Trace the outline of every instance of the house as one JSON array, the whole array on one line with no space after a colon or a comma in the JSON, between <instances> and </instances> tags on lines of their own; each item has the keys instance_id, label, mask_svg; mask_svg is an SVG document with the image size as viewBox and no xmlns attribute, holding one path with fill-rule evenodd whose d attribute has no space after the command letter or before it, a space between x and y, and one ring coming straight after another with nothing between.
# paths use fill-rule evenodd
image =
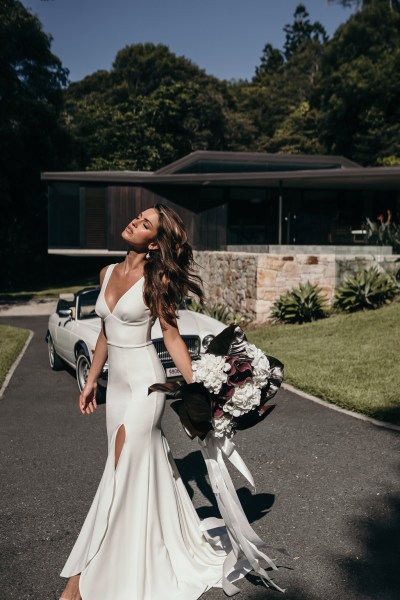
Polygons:
<instances>
[{"instance_id":1,"label":"house","mask_svg":"<svg viewBox=\"0 0 400 600\"><path fill-rule=\"evenodd\" d=\"M177 210L186 225L194 248L198 250L237 250L278 251L279 247L316 246L330 247L355 246L361 252L366 235L362 227L365 217L374 219L390 210L395 219L400 217L400 167L363 167L340 156L299 155L235 152L196 151L154 172L119 171L47 172L41 175L48 185L48 251L53 254L94 255L123 253L126 247L120 235L127 223L139 212L159 202L165 203Z\"/></svg>"}]
</instances>

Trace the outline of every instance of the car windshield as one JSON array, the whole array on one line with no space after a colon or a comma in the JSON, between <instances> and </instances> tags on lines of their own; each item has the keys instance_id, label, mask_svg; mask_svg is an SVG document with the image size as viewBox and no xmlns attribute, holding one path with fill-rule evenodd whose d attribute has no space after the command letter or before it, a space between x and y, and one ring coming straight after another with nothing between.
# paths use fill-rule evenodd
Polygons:
<instances>
[{"instance_id":1,"label":"car windshield","mask_svg":"<svg viewBox=\"0 0 400 600\"><path fill-rule=\"evenodd\" d=\"M95 306L99 293L100 289L96 289L81 293L78 298L78 319L82 320L84 319L95 318L98 316L95 312Z\"/></svg>"}]
</instances>

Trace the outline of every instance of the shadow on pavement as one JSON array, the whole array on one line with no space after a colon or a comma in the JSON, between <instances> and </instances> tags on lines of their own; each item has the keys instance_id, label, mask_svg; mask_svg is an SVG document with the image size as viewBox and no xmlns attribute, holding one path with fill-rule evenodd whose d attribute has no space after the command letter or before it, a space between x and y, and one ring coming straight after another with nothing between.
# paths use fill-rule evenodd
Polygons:
<instances>
[{"instance_id":1,"label":"shadow on pavement","mask_svg":"<svg viewBox=\"0 0 400 600\"><path fill-rule=\"evenodd\" d=\"M349 524L349 536L358 541L360 550L360 558L353 555L348 557L338 556L334 558L346 573L346 578L355 591L348 596L354 598L372 598L382 600L396 600L400 597L399 576L400 544L400 498L393 493L386 495L382 493L371 497L366 502L364 511L368 516L352 519Z\"/></svg>"},{"instance_id":2,"label":"shadow on pavement","mask_svg":"<svg viewBox=\"0 0 400 600\"><path fill-rule=\"evenodd\" d=\"M396 400L397 406L393 406L385 408L386 409L381 409L374 414L373 417L396 425L400 425L400 395Z\"/></svg>"},{"instance_id":3,"label":"shadow on pavement","mask_svg":"<svg viewBox=\"0 0 400 600\"><path fill-rule=\"evenodd\" d=\"M211 487L208 481L207 471L203 457L200 451L196 451L189 454L183 458L175 460L185 486L192 499L194 495L193 483L209 502L211 506L204 506L197 508L198 516L203 519L213 516L218 515L218 509L215 497ZM264 493L256 494L252 494L249 489L243 487L237 490L238 497L244 509L249 522L251 523L260 519L269 511L273 504L275 499L274 495Z\"/></svg>"}]
</instances>

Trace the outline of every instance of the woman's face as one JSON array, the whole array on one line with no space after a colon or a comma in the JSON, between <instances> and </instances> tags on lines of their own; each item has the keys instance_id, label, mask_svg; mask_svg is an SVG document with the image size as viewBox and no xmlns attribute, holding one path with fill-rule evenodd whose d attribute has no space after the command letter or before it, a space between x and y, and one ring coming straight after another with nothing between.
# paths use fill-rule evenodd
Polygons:
<instances>
[{"instance_id":1,"label":"woman's face","mask_svg":"<svg viewBox=\"0 0 400 600\"><path fill-rule=\"evenodd\" d=\"M141 250L154 249L158 247L154 241L157 235L159 221L158 212L153 208L149 208L138 214L127 226L122 233L121 236L133 249Z\"/></svg>"}]
</instances>

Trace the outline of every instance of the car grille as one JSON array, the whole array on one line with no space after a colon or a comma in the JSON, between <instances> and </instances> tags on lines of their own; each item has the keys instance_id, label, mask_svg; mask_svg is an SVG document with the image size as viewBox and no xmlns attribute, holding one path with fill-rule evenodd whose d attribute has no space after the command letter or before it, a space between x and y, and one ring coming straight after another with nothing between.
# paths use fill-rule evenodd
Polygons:
<instances>
[{"instance_id":1,"label":"car grille","mask_svg":"<svg viewBox=\"0 0 400 600\"><path fill-rule=\"evenodd\" d=\"M199 356L200 350L200 338L197 336L187 336L183 335L181 336L187 347L190 355L193 358ZM153 342L160 360L163 364L166 363L174 363L170 355L165 346L163 339L157 339L152 341Z\"/></svg>"}]
</instances>

